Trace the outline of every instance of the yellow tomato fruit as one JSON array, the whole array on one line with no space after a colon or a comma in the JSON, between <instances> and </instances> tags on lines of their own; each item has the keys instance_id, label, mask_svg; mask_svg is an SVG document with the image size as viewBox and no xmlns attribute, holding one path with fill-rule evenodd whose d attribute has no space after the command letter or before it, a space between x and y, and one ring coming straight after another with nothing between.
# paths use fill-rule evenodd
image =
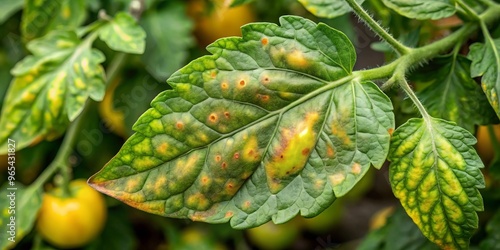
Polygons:
<instances>
[{"instance_id":1,"label":"yellow tomato fruit","mask_svg":"<svg viewBox=\"0 0 500 250\"><path fill-rule=\"evenodd\" d=\"M222 37L237 36L241 36L240 27L248 23L253 22L256 20L255 14L252 8L247 4L236 7L232 7L227 6L221 1L214 1L214 8L209 8L206 4L204 0L192 0L188 2L187 11L188 15L195 21L195 29L194 33L200 45L205 46Z\"/></svg>"},{"instance_id":2,"label":"yellow tomato fruit","mask_svg":"<svg viewBox=\"0 0 500 250\"><path fill-rule=\"evenodd\" d=\"M478 141L476 145L476 149L478 154L486 165L488 165L494 157L495 154L490 136L488 129L488 126L478 126L477 132L476 133L476 137ZM492 125L493 128L495 132L495 135L498 141L500 141L500 124L496 124L498 125Z\"/></svg>"},{"instance_id":3,"label":"yellow tomato fruit","mask_svg":"<svg viewBox=\"0 0 500 250\"><path fill-rule=\"evenodd\" d=\"M323 233L331 229L335 226L340 223L341 220L344 213L344 205L341 199L336 199L330 207L326 208L323 212L316 216L311 218L305 218L301 217L303 226L308 230L317 233Z\"/></svg>"},{"instance_id":4,"label":"yellow tomato fruit","mask_svg":"<svg viewBox=\"0 0 500 250\"><path fill-rule=\"evenodd\" d=\"M41 208L39 212L36 227L41 236L48 242L59 248L72 248L84 246L94 239L100 233L104 226L107 214L107 209L104 198L99 192L88 186L85 180L78 179L71 182L70 185L71 197L63 197L61 188L56 188L44 194Z\"/></svg>"},{"instance_id":5,"label":"yellow tomato fruit","mask_svg":"<svg viewBox=\"0 0 500 250\"><path fill-rule=\"evenodd\" d=\"M119 78L110 83L110 85L106 91L104 98L99 104L99 112L106 126L114 133L124 138L127 138L127 130L124 122L125 118L124 114L120 110L116 110L113 103L114 99L114 93L116 89L119 86L121 79Z\"/></svg>"}]
</instances>

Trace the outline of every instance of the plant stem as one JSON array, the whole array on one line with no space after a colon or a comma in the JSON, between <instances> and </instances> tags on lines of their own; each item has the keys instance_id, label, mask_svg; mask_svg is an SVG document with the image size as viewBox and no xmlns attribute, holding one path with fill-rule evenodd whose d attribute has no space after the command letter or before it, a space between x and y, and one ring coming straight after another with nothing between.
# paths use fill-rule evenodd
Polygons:
<instances>
[{"instance_id":1,"label":"plant stem","mask_svg":"<svg viewBox=\"0 0 500 250\"><path fill-rule=\"evenodd\" d=\"M88 110L87 107L91 101L87 101L82 113L79 116L70 126L66 134L55 158L50 164L31 185L30 188L37 190L42 187L44 183L58 171L62 171L63 175L69 174L71 170L68 161L68 159L72 152L74 143L75 143L83 118ZM62 188L65 195L69 195L69 185L66 184L69 182L68 176L63 176L63 183Z\"/></svg>"},{"instance_id":2,"label":"plant stem","mask_svg":"<svg viewBox=\"0 0 500 250\"><path fill-rule=\"evenodd\" d=\"M497 6L498 4L495 2L491 0L477 0L480 2L485 5L489 7Z\"/></svg>"},{"instance_id":3,"label":"plant stem","mask_svg":"<svg viewBox=\"0 0 500 250\"><path fill-rule=\"evenodd\" d=\"M470 7L466 4L460 0L456 2L461 9L463 9L466 15L474 20L479 20L479 17L477 13Z\"/></svg>"},{"instance_id":4,"label":"plant stem","mask_svg":"<svg viewBox=\"0 0 500 250\"><path fill-rule=\"evenodd\" d=\"M346 1L354 11L374 32L384 40L397 52L401 55L407 54L411 52L411 48L406 46L401 43L390 34L375 20L354 0L346 0Z\"/></svg>"}]
</instances>

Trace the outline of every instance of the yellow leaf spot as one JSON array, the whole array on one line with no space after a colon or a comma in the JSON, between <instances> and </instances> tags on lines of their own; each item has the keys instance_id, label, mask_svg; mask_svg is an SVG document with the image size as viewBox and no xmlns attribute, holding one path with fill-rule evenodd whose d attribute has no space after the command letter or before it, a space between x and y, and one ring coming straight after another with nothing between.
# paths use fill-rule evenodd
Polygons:
<instances>
[{"instance_id":1,"label":"yellow leaf spot","mask_svg":"<svg viewBox=\"0 0 500 250\"><path fill-rule=\"evenodd\" d=\"M161 155L166 155L168 152L168 147L169 149L168 143L164 142L161 143L161 144L156 147L156 152L160 154Z\"/></svg>"},{"instance_id":2,"label":"yellow leaf spot","mask_svg":"<svg viewBox=\"0 0 500 250\"><path fill-rule=\"evenodd\" d=\"M37 96L32 93L28 92L24 92L22 96L22 98L23 102L28 103L32 103L36 97Z\"/></svg>"},{"instance_id":3,"label":"yellow leaf spot","mask_svg":"<svg viewBox=\"0 0 500 250\"><path fill-rule=\"evenodd\" d=\"M303 68L308 66L309 64L308 60L305 58L303 52L302 52L298 50L294 50L294 51L286 56L286 59L289 65L296 68Z\"/></svg>"},{"instance_id":4,"label":"yellow leaf spot","mask_svg":"<svg viewBox=\"0 0 500 250\"><path fill-rule=\"evenodd\" d=\"M125 186L126 185L125 191L130 193L132 192L136 192L140 187L138 180L134 179L130 179L126 182Z\"/></svg>"},{"instance_id":5,"label":"yellow leaf spot","mask_svg":"<svg viewBox=\"0 0 500 250\"><path fill-rule=\"evenodd\" d=\"M70 17L71 13L71 11L68 5L65 5L62 9L62 13L61 11L62 16L64 19L68 19Z\"/></svg>"},{"instance_id":6,"label":"yellow leaf spot","mask_svg":"<svg viewBox=\"0 0 500 250\"><path fill-rule=\"evenodd\" d=\"M74 78L74 83L76 88L84 90L86 87L85 83L83 82L81 78L76 78L75 80Z\"/></svg>"},{"instance_id":7,"label":"yellow leaf spot","mask_svg":"<svg viewBox=\"0 0 500 250\"><path fill-rule=\"evenodd\" d=\"M186 201L186 206L193 209L201 210L205 210L209 208L210 204L209 200L201 193L194 193L196 194L189 195Z\"/></svg>"},{"instance_id":8,"label":"yellow leaf spot","mask_svg":"<svg viewBox=\"0 0 500 250\"><path fill-rule=\"evenodd\" d=\"M351 172L356 175L359 175L360 174L362 169L361 170L361 165L358 163L354 162L352 166L351 167Z\"/></svg>"},{"instance_id":9,"label":"yellow leaf spot","mask_svg":"<svg viewBox=\"0 0 500 250\"><path fill-rule=\"evenodd\" d=\"M332 175L331 176L330 174L329 179L332 185L337 186L344 182L345 178L345 175L341 173L337 173Z\"/></svg>"}]
</instances>

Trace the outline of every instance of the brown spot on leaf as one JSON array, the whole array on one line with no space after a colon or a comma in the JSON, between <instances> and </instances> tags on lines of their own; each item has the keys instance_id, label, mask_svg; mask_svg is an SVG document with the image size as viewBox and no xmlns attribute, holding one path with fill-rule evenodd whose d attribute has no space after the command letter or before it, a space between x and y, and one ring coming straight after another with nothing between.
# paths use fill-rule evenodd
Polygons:
<instances>
[{"instance_id":1,"label":"brown spot on leaf","mask_svg":"<svg viewBox=\"0 0 500 250\"><path fill-rule=\"evenodd\" d=\"M224 90L227 90L228 88L228 84L226 82L222 82L221 84L221 88Z\"/></svg>"},{"instance_id":2,"label":"brown spot on leaf","mask_svg":"<svg viewBox=\"0 0 500 250\"><path fill-rule=\"evenodd\" d=\"M217 75L216 71L212 71L210 75L212 79L215 79Z\"/></svg>"},{"instance_id":3,"label":"brown spot on leaf","mask_svg":"<svg viewBox=\"0 0 500 250\"><path fill-rule=\"evenodd\" d=\"M222 157L220 156L222 155L216 155L215 157L215 161L218 162L220 162Z\"/></svg>"},{"instance_id":4,"label":"brown spot on leaf","mask_svg":"<svg viewBox=\"0 0 500 250\"><path fill-rule=\"evenodd\" d=\"M303 153L301 154L305 156L309 155L310 151L310 149L308 148L304 148L301 153Z\"/></svg>"},{"instance_id":5,"label":"brown spot on leaf","mask_svg":"<svg viewBox=\"0 0 500 250\"><path fill-rule=\"evenodd\" d=\"M335 153L334 149L332 148L334 147L328 146L327 149L327 156L331 158L334 157Z\"/></svg>"},{"instance_id":6,"label":"brown spot on leaf","mask_svg":"<svg viewBox=\"0 0 500 250\"><path fill-rule=\"evenodd\" d=\"M270 42L269 41L267 37L265 37L261 39L261 44L265 46L266 45Z\"/></svg>"},{"instance_id":7,"label":"brown spot on leaf","mask_svg":"<svg viewBox=\"0 0 500 250\"><path fill-rule=\"evenodd\" d=\"M264 101L268 101L270 99L269 95L260 95L261 100Z\"/></svg>"},{"instance_id":8,"label":"brown spot on leaf","mask_svg":"<svg viewBox=\"0 0 500 250\"><path fill-rule=\"evenodd\" d=\"M221 167L224 169L228 168L227 167L227 163L226 162L222 162Z\"/></svg>"},{"instance_id":9,"label":"brown spot on leaf","mask_svg":"<svg viewBox=\"0 0 500 250\"><path fill-rule=\"evenodd\" d=\"M243 209L245 210L250 208L251 204L251 202L249 201L245 201L243 204Z\"/></svg>"},{"instance_id":10,"label":"brown spot on leaf","mask_svg":"<svg viewBox=\"0 0 500 250\"><path fill-rule=\"evenodd\" d=\"M181 121L179 121L176 123L176 127L178 130L182 130L184 127L184 123Z\"/></svg>"},{"instance_id":11,"label":"brown spot on leaf","mask_svg":"<svg viewBox=\"0 0 500 250\"><path fill-rule=\"evenodd\" d=\"M237 153L234 153L233 158L235 159L239 159L240 157L240 156L239 152L235 152Z\"/></svg>"},{"instance_id":12,"label":"brown spot on leaf","mask_svg":"<svg viewBox=\"0 0 500 250\"><path fill-rule=\"evenodd\" d=\"M226 111L225 113L224 111L224 115L228 120L230 117L230 113Z\"/></svg>"},{"instance_id":13,"label":"brown spot on leaf","mask_svg":"<svg viewBox=\"0 0 500 250\"><path fill-rule=\"evenodd\" d=\"M244 87L246 85L246 81L243 79L242 78L239 82L239 86Z\"/></svg>"},{"instance_id":14,"label":"brown spot on leaf","mask_svg":"<svg viewBox=\"0 0 500 250\"><path fill-rule=\"evenodd\" d=\"M270 80L269 76L265 75L262 79L262 82L265 84L270 82Z\"/></svg>"},{"instance_id":15,"label":"brown spot on leaf","mask_svg":"<svg viewBox=\"0 0 500 250\"><path fill-rule=\"evenodd\" d=\"M393 128L389 128L388 131L388 132L391 137L394 131L394 129Z\"/></svg>"},{"instance_id":16,"label":"brown spot on leaf","mask_svg":"<svg viewBox=\"0 0 500 250\"><path fill-rule=\"evenodd\" d=\"M217 114L215 113L211 113L208 118L210 122L214 123L217 122L218 118Z\"/></svg>"},{"instance_id":17,"label":"brown spot on leaf","mask_svg":"<svg viewBox=\"0 0 500 250\"><path fill-rule=\"evenodd\" d=\"M225 217L228 218L232 217L234 213L231 211L229 211L225 213Z\"/></svg>"}]
</instances>

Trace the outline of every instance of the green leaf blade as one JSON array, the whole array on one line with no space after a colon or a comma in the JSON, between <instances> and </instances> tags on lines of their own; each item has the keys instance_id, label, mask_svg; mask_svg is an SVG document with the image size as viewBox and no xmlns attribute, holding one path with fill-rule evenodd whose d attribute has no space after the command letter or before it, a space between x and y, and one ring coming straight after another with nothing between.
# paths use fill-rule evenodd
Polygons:
<instances>
[{"instance_id":1,"label":"green leaf blade","mask_svg":"<svg viewBox=\"0 0 500 250\"><path fill-rule=\"evenodd\" d=\"M471 71L471 77L477 77L482 76L481 83L482 88L495 112L500 118L500 106L498 94L500 90L500 39L493 39L486 37L486 43L476 43L471 45L468 58L472 60Z\"/></svg>"},{"instance_id":2,"label":"green leaf blade","mask_svg":"<svg viewBox=\"0 0 500 250\"><path fill-rule=\"evenodd\" d=\"M262 23L243 26L243 38L226 38L217 41L207 48L214 54L199 58L172 75L168 81L175 90L161 93L152 103L152 108L145 113L134 126L136 133L127 141L122 149L103 169L88 181L97 189L139 209L166 216L218 223L230 221L232 226L238 228L254 227L272 219L276 223L286 222L298 213L308 217L314 216L329 206L337 196L345 194L366 172L371 164L380 167L389 149L390 132L395 127L390 100L372 83L353 80L350 74L355 56L354 49L344 34L298 17L283 17L280 26ZM352 119L359 125L348 131L342 129L343 123ZM341 173L348 177L341 181L330 178ZM363 119L377 120L368 127ZM341 163L335 159L336 155L342 155Z\"/></svg>"},{"instance_id":3,"label":"green leaf blade","mask_svg":"<svg viewBox=\"0 0 500 250\"><path fill-rule=\"evenodd\" d=\"M24 38L31 40L42 36L54 30L68 30L75 29L82 24L85 19L86 11L84 0L62 0L58 1L44 0L40 1L34 0L26 0L25 3L21 24L21 31Z\"/></svg>"},{"instance_id":4,"label":"green leaf blade","mask_svg":"<svg viewBox=\"0 0 500 250\"><path fill-rule=\"evenodd\" d=\"M478 220L476 212L483 209L482 198L477 188L484 188L484 180L480 171L483 165L473 146L476 142L475 138L468 132L452 123L432 118L428 124L422 119L411 119L394 132L389 156L391 185L395 195L401 202L406 211L421 230L425 236L442 248L459 249L466 249L469 244L469 239L477 228Z\"/></svg>"},{"instance_id":5,"label":"green leaf blade","mask_svg":"<svg viewBox=\"0 0 500 250\"><path fill-rule=\"evenodd\" d=\"M424 20L429 19L435 20L443 18L448 17L454 14L456 10L455 3L453 0L383 0L384 4L388 7L392 9L401 15L411 18L415 18L420 20Z\"/></svg>"},{"instance_id":6,"label":"green leaf blade","mask_svg":"<svg viewBox=\"0 0 500 250\"><path fill-rule=\"evenodd\" d=\"M20 149L43 139L53 140L63 133L70 121L74 120L82 111L85 103L89 97L95 100L101 100L104 94L104 72L100 64L104 59L103 54L99 51L90 48L88 44L81 42L73 31L54 31L41 38L34 40L28 44L28 48L33 54L20 61L12 70L12 74L15 76L5 98L0 121L0 137L5 143L7 138L12 138L18 141L18 148ZM7 146L4 142L0 147L0 152L7 152Z\"/></svg>"},{"instance_id":7,"label":"green leaf blade","mask_svg":"<svg viewBox=\"0 0 500 250\"><path fill-rule=\"evenodd\" d=\"M414 83L418 85L429 85L417 93L422 102L431 116L455 122L460 126L472 133L475 131L475 126L479 124L488 124L487 117L495 116L494 111L490 108L486 97L481 88L470 76L470 70L471 62L466 58L460 55L446 55L448 56L439 57L431 61L430 64L417 71L412 77Z\"/></svg>"},{"instance_id":8,"label":"green leaf blade","mask_svg":"<svg viewBox=\"0 0 500 250\"><path fill-rule=\"evenodd\" d=\"M2 187L0 202L2 209L2 214L0 218L1 227L4 237L0 243L0 249L11 249L32 230L36 220L38 212L42 204L42 190L31 187L26 187L20 183L15 183L15 186L9 186L7 181ZM7 225L11 222L11 216L15 218L14 222L15 224L15 236L7 232L10 231L10 226ZM15 238L13 242L7 239L11 237ZM15 203L10 202L14 199ZM15 188L10 190L7 188Z\"/></svg>"},{"instance_id":9,"label":"green leaf blade","mask_svg":"<svg viewBox=\"0 0 500 250\"><path fill-rule=\"evenodd\" d=\"M145 44L146 32L139 26L134 18L129 14L125 12L119 12L115 17L102 27L99 30L99 38L105 42L111 49L122 52L136 54L140 54L144 53L145 48Z\"/></svg>"},{"instance_id":10,"label":"green leaf blade","mask_svg":"<svg viewBox=\"0 0 500 250\"><path fill-rule=\"evenodd\" d=\"M307 10L313 14L318 17L327 18L335 18L350 12L352 10L346 1L328 0L298 0ZM365 0L356 0L360 6Z\"/></svg>"}]
</instances>

